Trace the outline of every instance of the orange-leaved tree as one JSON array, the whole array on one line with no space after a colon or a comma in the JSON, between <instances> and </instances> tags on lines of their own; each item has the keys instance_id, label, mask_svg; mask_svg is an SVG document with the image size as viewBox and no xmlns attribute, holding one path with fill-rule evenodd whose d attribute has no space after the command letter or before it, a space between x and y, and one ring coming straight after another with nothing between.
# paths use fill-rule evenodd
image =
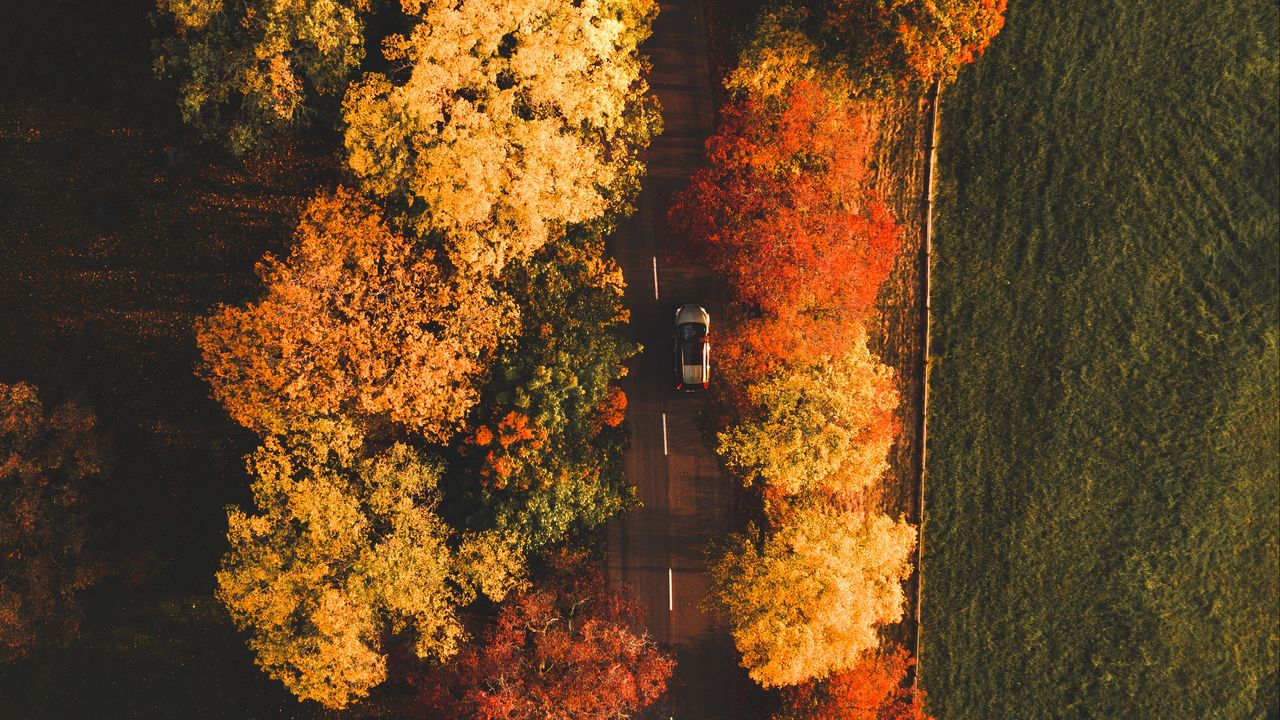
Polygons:
<instances>
[{"instance_id":1,"label":"orange-leaved tree","mask_svg":"<svg viewBox=\"0 0 1280 720\"><path fill-rule=\"evenodd\" d=\"M847 53L852 65L865 73L900 82L953 80L960 68L980 56L1003 26L1007 0L829 0L817 10L821 21L820 35L828 46Z\"/></svg>"},{"instance_id":2,"label":"orange-leaved tree","mask_svg":"<svg viewBox=\"0 0 1280 720\"><path fill-rule=\"evenodd\" d=\"M779 100L738 99L725 110L720 130L707 144L710 166L696 173L669 213L673 224L728 282L734 297L755 320L749 330L738 332L739 341L750 346L740 357L753 360L758 373L777 361L843 352L854 335L848 330L870 315L880 285L888 275L899 247L898 228L886 207L869 186L868 160L876 135L874 118L863 108L837 97L815 82L802 81L792 84Z\"/></svg>"},{"instance_id":3,"label":"orange-leaved tree","mask_svg":"<svg viewBox=\"0 0 1280 720\"><path fill-rule=\"evenodd\" d=\"M781 694L782 709L774 716L775 720L930 720L924 710L924 692L906 684L906 674L916 662L901 645L891 644L865 653L850 668L836 672L822 680L813 680L784 689Z\"/></svg>"},{"instance_id":4,"label":"orange-leaved tree","mask_svg":"<svg viewBox=\"0 0 1280 720\"><path fill-rule=\"evenodd\" d=\"M809 80L820 82L847 96L871 97L884 95L893 89L955 79L960 68L980 57L1003 26L1007 0L820 0L797 7L785 5L765 9L745 39L738 67L727 82L731 89L771 97L792 81Z\"/></svg>"},{"instance_id":5,"label":"orange-leaved tree","mask_svg":"<svg viewBox=\"0 0 1280 720\"><path fill-rule=\"evenodd\" d=\"M422 242L390 229L375 206L355 193L342 190L317 196L306 209L296 234L296 244L286 261L269 256L258 266L266 291L262 298L244 307L223 307L196 328L203 359L200 370L232 417L245 426L263 433L283 430L292 416L341 413L359 417L385 417L438 442L458 427L479 396L475 384L500 336L504 314L486 282L474 282L464 275L446 277Z\"/></svg>"}]
</instances>

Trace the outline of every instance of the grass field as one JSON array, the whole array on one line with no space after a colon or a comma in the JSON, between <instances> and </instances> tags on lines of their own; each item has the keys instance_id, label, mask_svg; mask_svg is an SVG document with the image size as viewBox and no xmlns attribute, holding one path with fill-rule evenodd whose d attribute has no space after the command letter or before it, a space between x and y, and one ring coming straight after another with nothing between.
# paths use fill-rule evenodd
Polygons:
<instances>
[{"instance_id":1,"label":"grass field","mask_svg":"<svg viewBox=\"0 0 1280 720\"><path fill-rule=\"evenodd\" d=\"M1010 3L1007 27L984 58L944 93L936 239L922 672L932 711L942 718L1255 718L1279 715L1280 501L1277 355L1280 261L1280 132L1277 127L1277 5L1271 0L1064 0Z\"/></svg>"}]
</instances>

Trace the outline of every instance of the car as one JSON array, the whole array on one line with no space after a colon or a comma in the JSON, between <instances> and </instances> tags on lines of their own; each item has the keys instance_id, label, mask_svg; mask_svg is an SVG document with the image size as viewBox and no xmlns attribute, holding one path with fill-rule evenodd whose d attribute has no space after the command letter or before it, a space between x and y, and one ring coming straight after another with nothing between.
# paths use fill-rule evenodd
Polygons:
<instances>
[{"instance_id":1,"label":"car","mask_svg":"<svg viewBox=\"0 0 1280 720\"><path fill-rule=\"evenodd\" d=\"M710 371L710 315L704 308L696 304L685 304L676 309L674 338L675 356L676 390L691 392L709 389Z\"/></svg>"}]
</instances>

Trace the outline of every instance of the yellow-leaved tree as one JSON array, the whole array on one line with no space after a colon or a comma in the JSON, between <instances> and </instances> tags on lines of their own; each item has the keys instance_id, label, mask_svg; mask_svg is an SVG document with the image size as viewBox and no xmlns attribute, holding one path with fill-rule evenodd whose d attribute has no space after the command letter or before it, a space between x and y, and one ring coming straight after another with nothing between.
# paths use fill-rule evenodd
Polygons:
<instances>
[{"instance_id":1,"label":"yellow-leaved tree","mask_svg":"<svg viewBox=\"0 0 1280 720\"><path fill-rule=\"evenodd\" d=\"M339 709L364 696L387 676L383 637L390 632L411 634L418 657L441 660L456 653L465 634L457 610L476 598L477 586L497 601L517 584L519 567L501 538L470 537L461 544L472 549L456 553L451 530L435 513L440 468L401 443L370 453L354 423L340 418L312 418L300 422L285 435L269 437L248 461L256 512L251 514L234 507L228 510L230 548L217 575L218 594L238 627L251 633L249 643L259 666L298 697Z\"/></svg>"},{"instance_id":2,"label":"yellow-leaved tree","mask_svg":"<svg viewBox=\"0 0 1280 720\"><path fill-rule=\"evenodd\" d=\"M593 219L624 200L637 181L641 169L636 157L660 122L653 101L645 97L644 63L636 48L648 36L657 5L652 0L401 0L402 7L419 20L409 34L391 37L382 45L389 61L408 68L402 83L374 73L350 87L344 105L349 167L372 193L405 198L419 213L420 231L442 234L457 266L495 272L514 259L527 257L565 224Z\"/></svg>"},{"instance_id":3,"label":"yellow-leaved tree","mask_svg":"<svg viewBox=\"0 0 1280 720\"><path fill-rule=\"evenodd\" d=\"M894 414L899 404L893 370L879 361L867 348L865 331L858 330L850 350L842 356L784 365L745 387L744 418L718 435L718 451L724 461L744 482L766 484L786 497L813 491L845 499L875 483L888 467L888 453L896 437L897 425Z\"/></svg>"},{"instance_id":4,"label":"yellow-leaved tree","mask_svg":"<svg viewBox=\"0 0 1280 720\"><path fill-rule=\"evenodd\" d=\"M901 620L905 599L901 584L911 573L909 557L916 540L916 529L902 520L894 521L886 516L816 507L797 510L783 527L762 542L741 534L731 536L723 553L710 566L713 586L707 602L727 617L736 646L751 677L765 687L791 685L853 666L863 652L878 645L877 626Z\"/></svg>"},{"instance_id":5,"label":"yellow-leaved tree","mask_svg":"<svg viewBox=\"0 0 1280 720\"><path fill-rule=\"evenodd\" d=\"M422 242L389 229L374 205L357 194L341 190L314 198L300 222L293 251L284 262L269 256L258 266L266 291L261 299L244 307L223 307L197 326L197 339L204 359L199 369L234 420L261 433L280 432L297 415L342 413L354 416L385 416L432 440L443 441L457 429L479 396L475 385L502 333L506 310L492 295L490 284L461 277L446 278Z\"/></svg>"},{"instance_id":6,"label":"yellow-leaved tree","mask_svg":"<svg viewBox=\"0 0 1280 720\"><path fill-rule=\"evenodd\" d=\"M752 29L742 39L737 66L725 79L726 88L740 98L758 101L780 101L786 98L788 89L801 81L820 86L834 101L847 102L865 88L854 80L848 66L827 56L804 29L808 12L788 4L762 8Z\"/></svg>"}]
</instances>

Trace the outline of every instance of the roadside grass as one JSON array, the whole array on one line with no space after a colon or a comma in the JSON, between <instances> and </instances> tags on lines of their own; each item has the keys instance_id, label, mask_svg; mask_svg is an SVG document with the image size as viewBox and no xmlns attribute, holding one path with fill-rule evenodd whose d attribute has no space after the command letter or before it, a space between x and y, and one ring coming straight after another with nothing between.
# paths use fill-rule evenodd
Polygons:
<instances>
[{"instance_id":1,"label":"roadside grass","mask_svg":"<svg viewBox=\"0 0 1280 720\"><path fill-rule=\"evenodd\" d=\"M1280 131L1277 127L1277 5L1269 1L1064 0L1052 3L1011 3L1006 27L990 51L943 94L935 261L922 678L932 713L945 718L1044 717L1256 718L1280 716L1280 472L1280 353L1280 170Z\"/></svg>"}]
</instances>

